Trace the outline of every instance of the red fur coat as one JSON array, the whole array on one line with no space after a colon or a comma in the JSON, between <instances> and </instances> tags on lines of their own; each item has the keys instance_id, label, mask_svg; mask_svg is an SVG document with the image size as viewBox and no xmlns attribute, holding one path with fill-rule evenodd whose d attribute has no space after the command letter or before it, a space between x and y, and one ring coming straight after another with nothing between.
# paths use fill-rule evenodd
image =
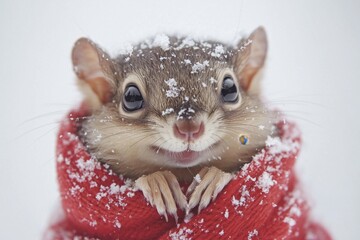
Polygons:
<instances>
[{"instance_id":1,"label":"red fur coat","mask_svg":"<svg viewBox=\"0 0 360 240\"><path fill-rule=\"evenodd\" d=\"M301 145L300 133L293 123L279 123L280 138L268 138L266 147L254 157L252 162L244 166L223 190L213 202L199 214L195 214L184 219L184 213L178 212L180 217L178 225L171 217L167 223L146 201L142 193L133 189L130 181L116 175L105 165L101 164L87 152L77 135L78 119L87 115L84 107L72 112L62 121L57 142L57 171L62 203L62 208L56 221L49 226L44 238L53 240L72 239L249 239L318 239L327 240L332 239L322 226L313 222L309 214L309 207L300 188L293 168Z\"/></svg>"}]
</instances>

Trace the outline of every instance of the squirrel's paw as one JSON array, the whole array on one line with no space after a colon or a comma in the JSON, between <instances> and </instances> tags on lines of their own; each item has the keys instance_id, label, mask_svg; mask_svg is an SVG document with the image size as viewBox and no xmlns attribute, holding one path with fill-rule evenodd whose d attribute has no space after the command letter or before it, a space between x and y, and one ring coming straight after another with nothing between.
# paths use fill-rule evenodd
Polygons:
<instances>
[{"instance_id":1,"label":"squirrel's paw","mask_svg":"<svg viewBox=\"0 0 360 240\"><path fill-rule=\"evenodd\" d=\"M187 215L194 207L198 206L198 214L203 209L208 206L211 200L214 200L222 189L226 186L233 177L233 175L225 172L215 167L204 167L198 174L194 179L190 186L189 186L186 194L191 195L188 206L186 210Z\"/></svg>"},{"instance_id":2,"label":"squirrel's paw","mask_svg":"<svg viewBox=\"0 0 360 240\"><path fill-rule=\"evenodd\" d=\"M135 186L140 189L143 193L148 202L154 207L156 207L158 213L165 217L166 221L168 221L168 214L173 215L177 223L178 220L176 204L180 208L184 210L186 209L187 203L185 195L184 195L176 178L170 171L159 171L139 178L135 182Z\"/></svg>"}]
</instances>

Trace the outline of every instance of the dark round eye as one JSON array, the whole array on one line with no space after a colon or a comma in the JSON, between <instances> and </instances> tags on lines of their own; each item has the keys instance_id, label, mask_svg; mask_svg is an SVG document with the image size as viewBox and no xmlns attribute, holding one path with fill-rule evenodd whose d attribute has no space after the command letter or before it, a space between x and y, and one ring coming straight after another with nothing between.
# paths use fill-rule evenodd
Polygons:
<instances>
[{"instance_id":1,"label":"dark round eye","mask_svg":"<svg viewBox=\"0 0 360 240\"><path fill-rule=\"evenodd\" d=\"M228 102L233 103L237 102L238 98L238 91L235 83L232 77L226 76L228 77L225 77L222 84L221 93L222 98L224 102Z\"/></svg>"},{"instance_id":2,"label":"dark round eye","mask_svg":"<svg viewBox=\"0 0 360 240\"><path fill-rule=\"evenodd\" d=\"M143 106L144 100L142 96L140 91L136 85L130 85L126 87L123 99L123 106L126 111L135 111L141 109Z\"/></svg>"}]
</instances>

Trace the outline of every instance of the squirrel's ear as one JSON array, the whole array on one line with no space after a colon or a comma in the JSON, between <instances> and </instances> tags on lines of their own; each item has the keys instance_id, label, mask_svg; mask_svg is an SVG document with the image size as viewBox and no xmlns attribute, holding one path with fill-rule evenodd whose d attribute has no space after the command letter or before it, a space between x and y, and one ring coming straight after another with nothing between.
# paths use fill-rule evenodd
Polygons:
<instances>
[{"instance_id":1,"label":"squirrel's ear","mask_svg":"<svg viewBox=\"0 0 360 240\"><path fill-rule=\"evenodd\" d=\"M111 85L113 84L112 67L112 61L109 55L105 52L93 42L86 38L80 38L75 44L72 51L72 58L73 68L79 80L79 84L81 89L85 94L86 99L92 107L97 107L107 102L111 99L112 94Z\"/></svg>"},{"instance_id":2,"label":"squirrel's ear","mask_svg":"<svg viewBox=\"0 0 360 240\"><path fill-rule=\"evenodd\" d=\"M247 39L242 39L238 44L235 56L234 57L234 65L235 73L240 82L241 87L246 91L249 89L253 79L256 74L263 67L265 60L267 52L267 38L266 33L263 27L259 27L255 29Z\"/></svg>"}]
</instances>

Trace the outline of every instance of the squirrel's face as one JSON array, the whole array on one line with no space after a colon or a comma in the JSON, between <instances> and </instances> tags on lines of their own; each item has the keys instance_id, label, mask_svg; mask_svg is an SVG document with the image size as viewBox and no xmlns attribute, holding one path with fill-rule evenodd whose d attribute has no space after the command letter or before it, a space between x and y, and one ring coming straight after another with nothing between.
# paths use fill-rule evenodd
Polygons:
<instances>
[{"instance_id":1,"label":"squirrel's face","mask_svg":"<svg viewBox=\"0 0 360 240\"><path fill-rule=\"evenodd\" d=\"M195 166L202 162L207 161L220 155L219 151L224 149L222 125L230 113L241 106L242 102L241 89L231 65L231 51L223 51L221 57L211 57L212 49L192 49L186 48L182 50L141 49L142 59L134 56L118 65L126 72L124 79L119 81L117 93L114 98L117 112L121 118L127 119L129 122L133 120L134 131L144 132L150 138L140 142L151 154L155 154L154 158L163 165L183 167ZM147 62L152 62L149 68Z\"/></svg>"},{"instance_id":2,"label":"squirrel's face","mask_svg":"<svg viewBox=\"0 0 360 240\"><path fill-rule=\"evenodd\" d=\"M120 158L124 161L134 159L159 166L174 167L190 167L216 160L220 161L225 157L238 161L241 151L245 159L249 157L245 154L248 150L257 148L259 140L263 140L268 135L270 123L265 109L256 96L251 96L248 91L251 82L255 74L263 65L266 52L266 37L263 29L258 29L249 38L240 42L236 49L216 42L198 42L187 39L170 39L164 36L159 39L155 38L153 44L142 44L132 49L131 53L121 55L113 60L93 43L86 39L80 39L75 46L73 52L74 67L82 85L87 87L88 97L93 107L93 117L88 120L85 128L88 144L98 151L99 157L111 160ZM245 147L239 143L239 137L242 133L250 137L250 143ZM257 132L262 128L264 135Z\"/></svg>"}]
</instances>

